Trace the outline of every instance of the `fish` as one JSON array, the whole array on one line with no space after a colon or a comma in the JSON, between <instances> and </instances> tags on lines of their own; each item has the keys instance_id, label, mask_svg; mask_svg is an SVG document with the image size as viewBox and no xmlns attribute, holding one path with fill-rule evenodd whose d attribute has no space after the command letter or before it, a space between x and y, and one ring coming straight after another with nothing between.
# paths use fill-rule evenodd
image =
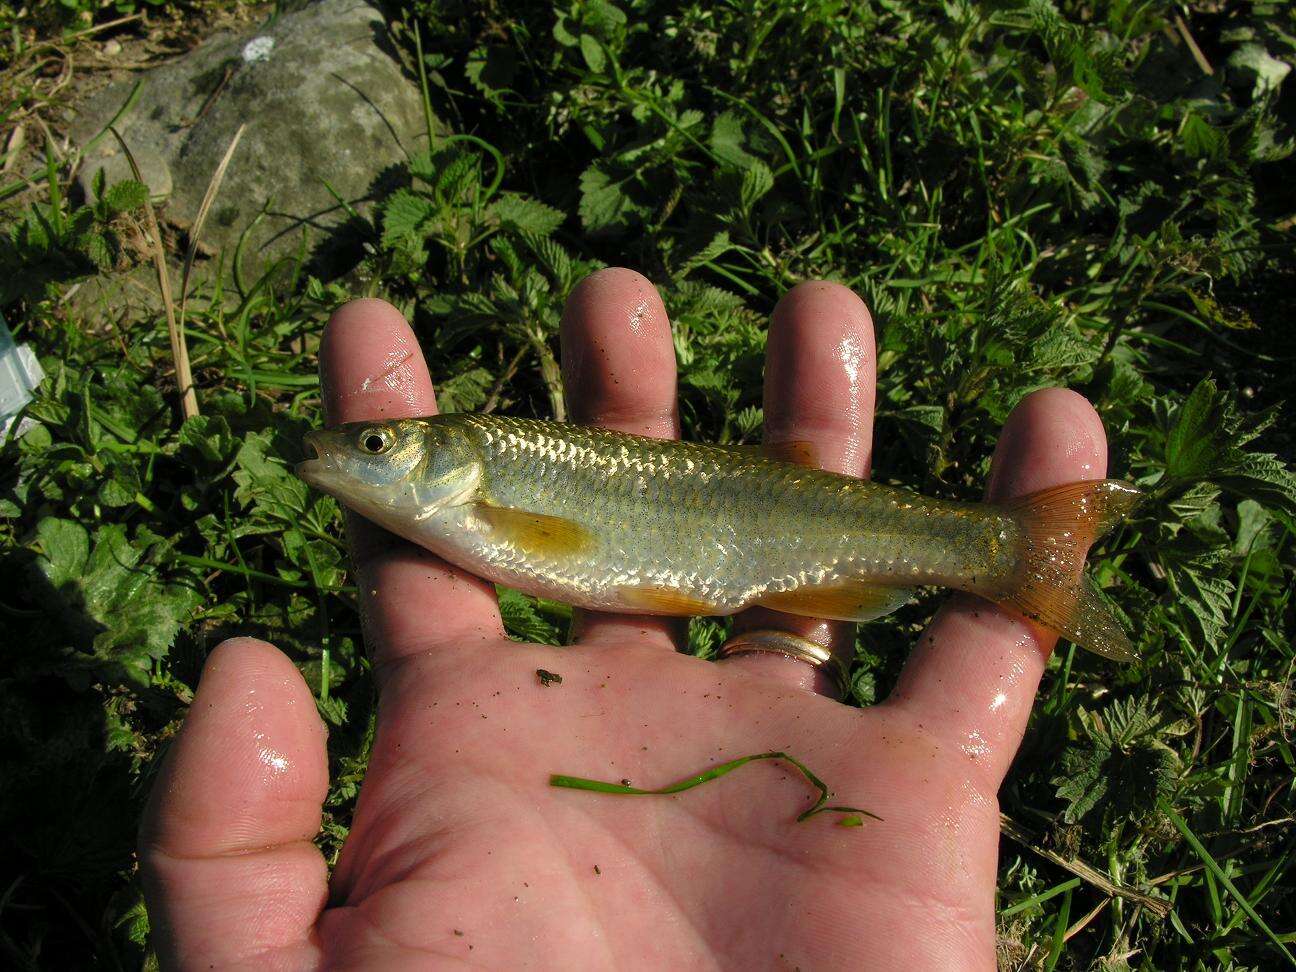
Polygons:
<instances>
[{"instance_id":1,"label":"fish","mask_svg":"<svg viewBox=\"0 0 1296 972\"><path fill-rule=\"evenodd\" d=\"M751 447L648 438L596 427L479 413L451 413L429 417L353 423L307 433L297 476L385 529L482 578L530 594L600 611L675 616L727 616L754 606L823 619L864 622L891 613L911 599L915 588L934 586L968 592L1015 612L1100 655L1126 663L1137 659L1132 643L1083 570L1087 547L1128 515L1142 494L1116 478L1073 482L997 503L949 501L816 468L814 450L806 443Z\"/></svg>"}]
</instances>

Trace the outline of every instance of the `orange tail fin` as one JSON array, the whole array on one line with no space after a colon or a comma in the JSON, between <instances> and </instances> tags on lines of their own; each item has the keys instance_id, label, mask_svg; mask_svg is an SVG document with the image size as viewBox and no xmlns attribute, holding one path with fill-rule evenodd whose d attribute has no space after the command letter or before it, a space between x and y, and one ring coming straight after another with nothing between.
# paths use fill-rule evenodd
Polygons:
<instances>
[{"instance_id":1,"label":"orange tail fin","mask_svg":"<svg viewBox=\"0 0 1296 972\"><path fill-rule=\"evenodd\" d=\"M1084 648L1117 661L1128 662L1138 660L1132 645L1120 624L1103 603L1082 568L1089 545L1123 519L1141 499L1141 493L1129 484L1115 479L1066 484L1036 492L1004 503L1003 507L1020 525L1023 537L1022 562L1011 589L1002 596L1001 603L1055 631Z\"/></svg>"}]
</instances>

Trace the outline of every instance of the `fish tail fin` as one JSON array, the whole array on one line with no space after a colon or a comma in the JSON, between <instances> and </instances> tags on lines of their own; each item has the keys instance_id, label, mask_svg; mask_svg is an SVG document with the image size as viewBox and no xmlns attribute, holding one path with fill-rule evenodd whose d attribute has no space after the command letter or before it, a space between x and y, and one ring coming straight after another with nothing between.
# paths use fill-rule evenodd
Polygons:
<instances>
[{"instance_id":1,"label":"fish tail fin","mask_svg":"<svg viewBox=\"0 0 1296 972\"><path fill-rule=\"evenodd\" d=\"M1062 635L1082 647L1122 663L1138 660L1127 634L1082 571L1089 546L1128 515L1141 499L1141 493L1128 483L1110 479L1066 484L1025 495L1002 504L1002 508L1017 521L1022 533L1022 562L1007 590L996 600Z\"/></svg>"}]
</instances>

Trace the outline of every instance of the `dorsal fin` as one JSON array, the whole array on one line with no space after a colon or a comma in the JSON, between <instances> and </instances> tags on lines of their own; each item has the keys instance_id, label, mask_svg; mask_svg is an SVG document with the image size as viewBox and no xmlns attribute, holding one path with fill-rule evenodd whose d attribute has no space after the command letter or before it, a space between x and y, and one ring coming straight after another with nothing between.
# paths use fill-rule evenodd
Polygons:
<instances>
[{"instance_id":1,"label":"dorsal fin","mask_svg":"<svg viewBox=\"0 0 1296 972\"><path fill-rule=\"evenodd\" d=\"M818 451L814 443L807 440L791 440L786 442L764 443L757 445L727 444L715 447L745 458L757 458L762 457L776 461L786 462L810 468L822 468L819 462Z\"/></svg>"}]
</instances>

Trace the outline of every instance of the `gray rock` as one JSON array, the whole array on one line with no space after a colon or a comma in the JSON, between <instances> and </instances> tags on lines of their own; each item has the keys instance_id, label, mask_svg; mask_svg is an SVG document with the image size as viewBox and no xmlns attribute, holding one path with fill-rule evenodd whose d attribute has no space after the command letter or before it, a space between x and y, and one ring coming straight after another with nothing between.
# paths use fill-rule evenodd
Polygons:
<instances>
[{"instance_id":1,"label":"gray rock","mask_svg":"<svg viewBox=\"0 0 1296 972\"><path fill-rule=\"evenodd\" d=\"M221 251L228 267L240 236L246 232L241 260L244 281L255 278L276 260L303 252L321 273L339 269L346 240L347 210L333 193L360 212L395 166L426 147L426 128L419 89L388 52L385 24L377 10L360 0L321 0L249 34L216 36L182 58L146 73L138 102L116 126L131 149L154 198L165 201L162 217L183 230L192 226L212 176L240 124L248 123L201 234L204 251ZM71 133L79 145L90 141L125 103L134 79L112 84L78 112ZM109 183L130 176L130 166L110 133L88 150L78 178L83 192L91 197L96 173L102 169Z\"/></svg>"}]
</instances>

